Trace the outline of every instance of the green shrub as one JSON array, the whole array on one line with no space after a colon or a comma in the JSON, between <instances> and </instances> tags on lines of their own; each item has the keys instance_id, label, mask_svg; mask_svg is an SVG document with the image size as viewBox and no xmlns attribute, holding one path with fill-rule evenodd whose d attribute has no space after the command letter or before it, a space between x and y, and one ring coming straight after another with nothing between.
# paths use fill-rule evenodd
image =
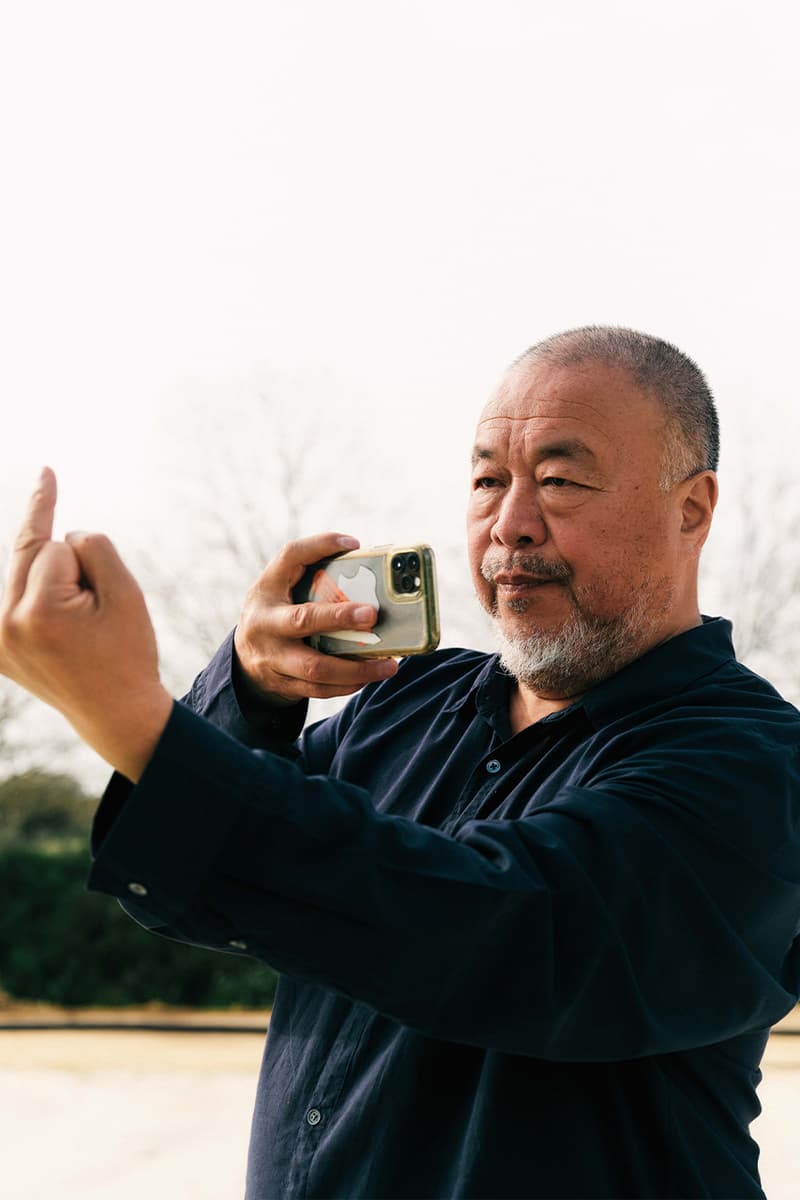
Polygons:
<instances>
[{"instance_id":1,"label":"green shrub","mask_svg":"<svg viewBox=\"0 0 800 1200\"><path fill-rule=\"evenodd\" d=\"M4 848L18 843L29 845L86 845L96 801L85 793L77 781L68 775L51 773L39 770L31 770L0 781L0 847Z\"/></svg>"},{"instance_id":2,"label":"green shrub","mask_svg":"<svg viewBox=\"0 0 800 1200\"><path fill-rule=\"evenodd\" d=\"M54 852L18 844L0 848L0 989L13 997L69 1005L117 1006L155 1001L191 1007L265 1007L271 1003L277 975L255 960L192 947L147 933L128 918L113 898L86 891L88 857L85 849Z\"/></svg>"}]
</instances>

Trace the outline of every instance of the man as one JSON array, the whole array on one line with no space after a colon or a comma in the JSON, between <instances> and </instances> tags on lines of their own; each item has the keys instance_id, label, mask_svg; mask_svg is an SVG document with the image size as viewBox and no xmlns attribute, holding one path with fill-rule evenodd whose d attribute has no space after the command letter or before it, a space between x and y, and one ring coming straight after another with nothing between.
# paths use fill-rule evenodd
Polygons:
<instances>
[{"instance_id":1,"label":"man","mask_svg":"<svg viewBox=\"0 0 800 1200\"><path fill-rule=\"evenodd\" d=\"M375 614L352 604L294 606L290 595L306 564L354 542L329 533L284 548L249 592L239 626L179 706L159 684L154 638L140 592L105 538L77 534L50 541L55 480L46 471L14 555L2 621L1 669L66 713L80 733L118 770L96 818L91 886L119 897L143 924L171 936L263 958L281 971L252 1126L248 1200L294 1197L760 1197L756 1148L747 1128L759 1109L754 1088L769 1027L791 1009L798 996L798 753L800 714L734 658L727 621L700 618L696 571L716 500L717 427L711 396L696 366L667 343L626 330L588 328L535 346L507 372L478 422L468 520L470 557L478 598L495 619L502 658L453 649L401 663L357 663L320 656L302 641L310 632L371 625ZM306 696L356 693L342 713L306 731L298 743Z\"/></svg>"}]
</instances>

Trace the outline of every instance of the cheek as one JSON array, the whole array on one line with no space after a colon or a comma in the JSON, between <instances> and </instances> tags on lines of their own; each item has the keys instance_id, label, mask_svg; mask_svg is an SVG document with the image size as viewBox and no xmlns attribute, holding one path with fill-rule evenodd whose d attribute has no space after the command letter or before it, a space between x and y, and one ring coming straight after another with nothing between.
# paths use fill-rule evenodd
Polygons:
<instances>
[{"instance_id":1,"label":"cheek","mask_svg":"<svg viewBox=\"0 0 800 1200\"><path fill-rule=\"evenodd\" d=\"M669 545L663 527L650 527L622 537L610 529L598 531L591 557L582 561L591 563L590 568L575 571L575 593L579 603L582 595L595 605L613 611L628 605L636 592L669 574Z\"/></svg>"},{"instance_id":2,"label":"cheek","mask_svg":"<svg viewBox=\"0 0 800 1200\"><path fill-rule=\"evenodd\" d=\"M481 573L481 566L485 555L490 543L488 524L479 522L468 516L467 527L467 549L469 565L474 587L479 594L488 594L489 586Z\"/></svg>"},{"instance_id":3,"label":"cheek","mask_svg":"<svg viewBox=\"0 0 800 1200\"><path fill-rule=\"evenodd\" d=\"M580 538L561 538L558 546L559 554L573 569L573 591L579 604L583 600L600 611L608 607L610 611L630 600L631 592L648 577L651 558L647 538L638 536L620 537L620 532L609 523L596 525L591 531L582 531Z\"/></svg>"},{"instance_id":4,"label":"cheek","mask_svg":"<svg viewBox=\"0 0 800 1200\"><path fill-rule=\"evenodd\" d=\"M481 559L490 541L490 524L485 515L479 515L470 508L467 513L466 528L466 535L468 551L471 562L476 556Z\"/></svg>"},{"instance_id":5,"label":"cheek","mask_svg":"<svg viewBox=\"0 0 800 1200\"><path fill-rule=\"evenodd\" d=\"M480 547L470 542L468 554L470 572L474 586L479 591L483 591L489 586L481 573L481 566L483 559L483 554Z\"/></svg>"}]
</instances>

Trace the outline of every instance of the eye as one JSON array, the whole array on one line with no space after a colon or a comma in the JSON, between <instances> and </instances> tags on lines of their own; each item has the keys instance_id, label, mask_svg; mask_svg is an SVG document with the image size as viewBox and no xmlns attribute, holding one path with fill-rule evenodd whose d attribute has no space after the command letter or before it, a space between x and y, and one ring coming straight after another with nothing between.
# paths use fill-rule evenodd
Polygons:
<instances>
[{"instance_id":1,"label":"eye","mask_svg":"<svg viewBox=\"0 0 800 1200\"><path fill-rule=\"evenodd\" d=\"M539 494L543 503L552 506L554 510L560 511L583 504L591 495L593 491L592 485L584 482L579 482L572 478L554 475L544 475L538 482Z\"/></svg>"},{"instance_id":2,"label":"eye","mask_svg":"<svg viewBox=\"0 0 800 1200\"><path fill-rule=\"evenodd\" d=\"M473 485L476 490L485 490L500 486L501 486L500 482L496 477L482 476L474 480Z\"/></svg>"},{"instance_id":3,"label":"eye","mask_svg":"<svg viewBox=\"0 0 800 1200\"><path fill-rule=\"evenodd\" d=\"M542 479L542 486L549 486L557 489L561 489L571 487L580 487L581 485L561 477L549 476Z\"/></svg>"}]
</instances>

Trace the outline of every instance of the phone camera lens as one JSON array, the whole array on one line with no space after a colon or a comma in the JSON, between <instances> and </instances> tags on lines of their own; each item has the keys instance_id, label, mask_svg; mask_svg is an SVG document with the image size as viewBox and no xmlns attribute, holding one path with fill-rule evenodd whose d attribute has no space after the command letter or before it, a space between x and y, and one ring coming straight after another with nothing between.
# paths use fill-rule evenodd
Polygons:
<instances>
[{"instance_id":1,"label":"phone camera lens","mask_svg":"<svg viewBox=\"0 0 800 1200\"><path fill-rule=\"evenodd\" d=\"M407 570L413 573L417 572L420 566L419 557L416 553L412 553L407 556L406 564Z\"/></svg>"},{"instance_id":2,"label":"phone camera lens","mask_svg":"<svg viewBox=\"0 0 800 1200\"><path fill-rule=\"evenodd\" d=\"M401 578L400 582L401 590L405 593L412 593L415 589L415 584L414 577L405 573Z\"/></svg>"},{"instance_id":3,"label":"phone camera lens","mask_svg":"<svg viewBox=\"0 0 800 1200\"><path fill-rule=\"evenodd\" d=\"M391 564L393 572L402 572L406 566L406 555L398 554L392 560Z\"/></svg>"}]
</instances>

